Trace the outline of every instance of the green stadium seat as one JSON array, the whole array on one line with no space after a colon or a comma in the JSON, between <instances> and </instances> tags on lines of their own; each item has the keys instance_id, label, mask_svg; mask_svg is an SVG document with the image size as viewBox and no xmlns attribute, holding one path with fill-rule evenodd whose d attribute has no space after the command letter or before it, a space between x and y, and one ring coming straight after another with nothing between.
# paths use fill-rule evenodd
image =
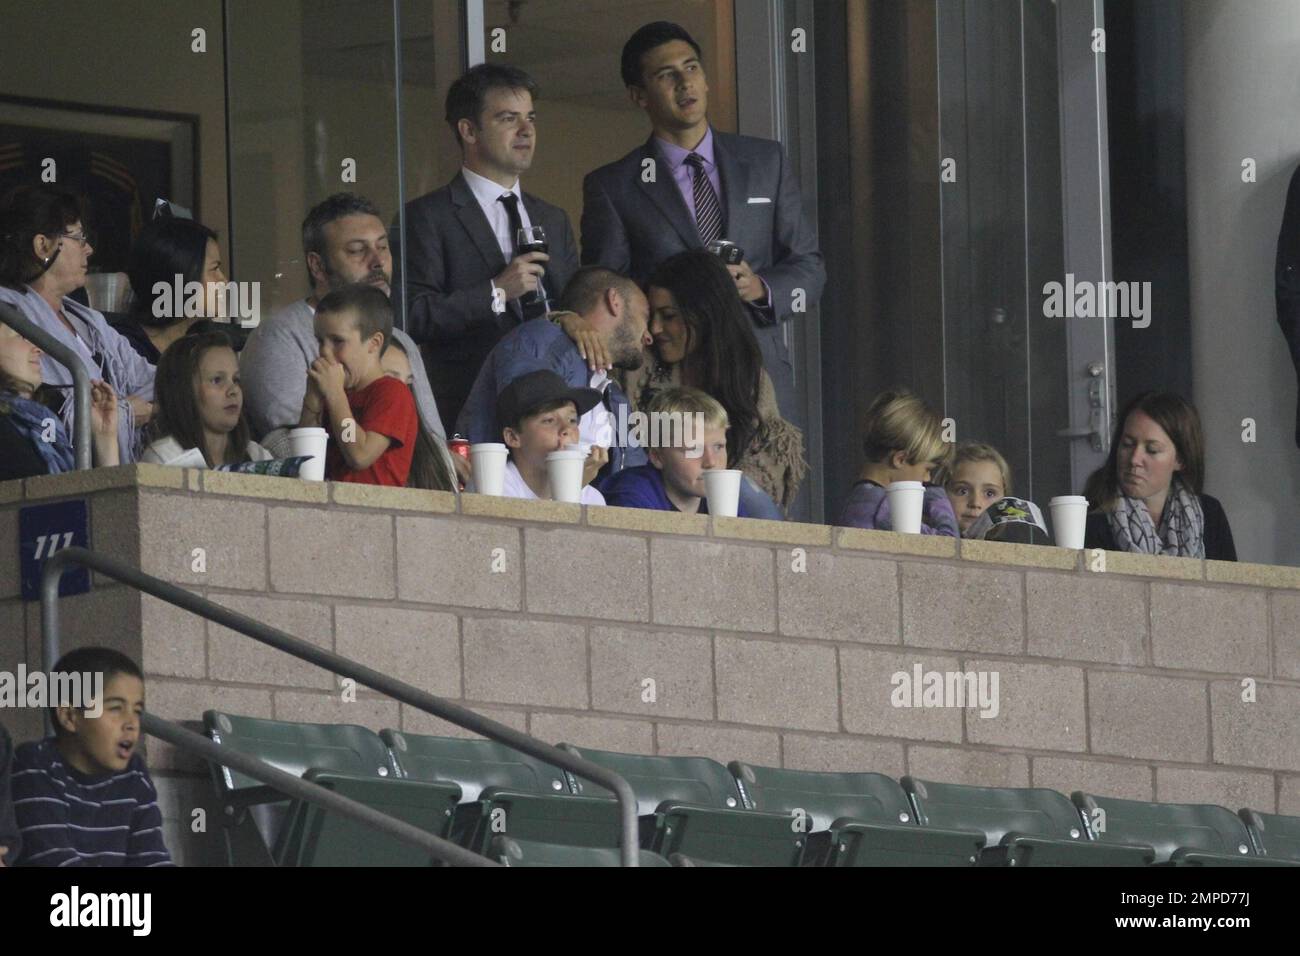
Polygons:
<instances>
[{"instance_id":1,"label":"green stadium seat","mask_svg":"<svg viewBox=\"0 0 1300 956\"><path fill-rule=\"evenodd\" d=\"M980 865L1009 866L1144 866L1150 864L1155 857L1151 847L1092 842L1076 807L1062 794L1045 788L995 788L923 781L906 775L901 785L910 797L921 827L937 826L957 830L974 830L984 833L985 844L978 861Z\"/></svg>"},{"instance_id":2,"label":"green stadium seat","mask_svg":"<svg viewBox=\"0 0 1300 956\"><path fill-rule=\"evenodd\" d=\"M494 741L418 735L385 728L379 736L389 746L395 768L406 779L456 783L462 791L462 801L454 813L448 838L467 848L490 856L492 838L505 834L517 839L591 847L618 847L620 835L619 811L606 800L572 795L564 771Z\"/></svg>"},{"instance_id":3,"label":"green stadium seat","mask_svg":"<svg viewBox=\"0 0 1300 956\"><path fill-rule=\"evenodd\" d=\"M354 725L296 723L240 716L210 709L203 716L204 727L213 741L265 762L282 771L302 777L309 769L327 770L360 777L397 779L386 746L372 730ZM231 865L277 865L297 857L296 850L289 846L286 819L295 819L299 810L280 792L228 767L212 766L215 784L223 807L227 852Z\"/></svg>"},{"instance_id":4,"label":"green stadium seat","mask_svg":"<svg viewBox=\"0 0 1300 956\"><path fill-rule=\"evenodd\" d=\"M895 780L877 773L827 773L760 767L737 761L729 765L746 808L777 813L800 820L808 832L803 865L854 866L970 866L975 862L985 838L978 832L918 827L906 794Z\"/></svg>"},{"instance_id":5,"label":"green stadium seat","mask_svg":"<svg viewBox=\"0 0 1300 956\"><path fill-rule=\"evenodd\" d=\"M647 756L581 749L563 743L559 746L621 775L637 795L642 847L668 857L678 853L699 865L799 866L807 837L790 814L745 809L735 781L721 764L704 757ZM611 800L613 793L569 772L569 787L576 793Z\"/></svg>"},{"instance_id":6,"label":"green stadium seat","mask_svg":"<svg viewBox=\"0 0 1300 956\"><path fill-rule=\"evenodd\" d=\"M620 850L602 847L584 847L535 841L529 841L498 834L491 842L489 857L506 866L519 867L617 867L621 865ZM639 849L639 865L643 867L667 867L673 865L693 865L685 862L674 864L658 854Z\"/></svg>"},{"instance_id":7,"label":"green stadium seat","mask_svg":"<svg viewBox=\"0 0 1300 956\"><path fill-rule=\"evenodd\" d=\"M1098 842L1114 844L1144 844L1154 848L1156 865L1234 866L1293 865L1284 860L1274 860L1257 855L1245 824L1237 815L1219 805L1161 804L1094 796L1076 791L1071 798L1083 815Z\"/></svg>"},{"instance_id":8,"label":"green stadium seat","mask_svg":"<svg viewBox=\"0 0 1300 956\"><path fill-rule=\"evenodd\" d=\"M1300 862L1300 817L1261 813L1247 808L1239 811L1239 815L1246 824L1255 850L1258 855L1272 859Z\"/></svg>"}]
</instances>

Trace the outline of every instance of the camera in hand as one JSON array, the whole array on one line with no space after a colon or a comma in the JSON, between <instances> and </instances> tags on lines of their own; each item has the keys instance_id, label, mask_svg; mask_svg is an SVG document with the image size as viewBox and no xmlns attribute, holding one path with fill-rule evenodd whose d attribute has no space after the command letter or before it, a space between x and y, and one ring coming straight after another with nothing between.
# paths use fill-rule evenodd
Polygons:
<instances>
[{"instance_id":1,"label":"camera in hand","mask_svg":"<svg viewBox=\"0 0 1300 956\"><path fill-rule=\"evenodd\" d=\"M744 250L728 240L712 240L707 247L707 251L720 257L726 265L738 265L744 258Z\"/></svg>"}]
</instances>

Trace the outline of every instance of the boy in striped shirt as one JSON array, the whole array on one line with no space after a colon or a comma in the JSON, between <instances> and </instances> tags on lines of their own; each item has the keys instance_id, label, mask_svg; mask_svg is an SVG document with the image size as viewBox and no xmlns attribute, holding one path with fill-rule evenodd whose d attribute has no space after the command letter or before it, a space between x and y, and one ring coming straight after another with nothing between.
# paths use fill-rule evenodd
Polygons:
<instances>
[{"instance_id":1,"label":"boy in striped shirt","mask_svg":"<svg viewBox=\"0 0 1300 956\"><path fill-rule=\"evenodd\" d=\"M138 665L124 655L108 648L90 647L69 652L55 665L55 672L103 674L101 713L94 717L80 707L62 706L52 709L56 735L16 748L12 777L13 804L23 844L17 865L54 866L168 866L173 864L163 840L156 792L139 752L139 716L144 710L144 684Z\"/></svg>"}]
</instances>

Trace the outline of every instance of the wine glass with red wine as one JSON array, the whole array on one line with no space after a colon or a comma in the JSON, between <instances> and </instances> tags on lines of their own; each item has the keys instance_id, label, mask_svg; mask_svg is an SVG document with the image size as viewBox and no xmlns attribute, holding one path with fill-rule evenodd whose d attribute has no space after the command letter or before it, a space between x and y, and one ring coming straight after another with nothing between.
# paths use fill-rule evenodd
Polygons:
<instances>
[{"instance_id":1,"label":"wine glass with red wine","mask_svg":"<svg viewBox=\"0 0 1300 956\"><path fill-rule=\"evenodd\" d=\"M517 251L519 255L538 252L543 253L548 253L548 243L544 228L540 226L530 226L522 228L517 231L516 241ZM537 284L537 289L530 304L544 304L547 312L551 311L551 304L542 277L538 277Z\"/></svg>"}]
</instances>

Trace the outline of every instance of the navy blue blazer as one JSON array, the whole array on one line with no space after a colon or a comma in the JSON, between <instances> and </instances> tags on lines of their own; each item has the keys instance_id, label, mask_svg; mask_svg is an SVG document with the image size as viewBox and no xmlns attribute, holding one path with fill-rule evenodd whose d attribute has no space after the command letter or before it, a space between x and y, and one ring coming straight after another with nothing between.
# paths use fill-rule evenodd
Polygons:
<instances>
[{"instance_id":1,"label":"navy blue blazer","mask_svg":"<svg viewBox=\"0 0 1300 956\"><path fill-rule=\"evenodd\" d=\"M496 417L497 396L504 387L523 374L541 369L548 369L556 373L572 388L589 387L591 372L572 340L556 325L543 317L523 323L508 332L492 350L483 364L466 400L456 424L457 431L474 443L502 441L502 427ZM602 471L602 479L628 468L649 463L645 448L634 445L630 447L611 447L609 464ZM617 421L626 421L631 411L628 399L616 382L611 381L606 392L608 406Z\"/></svg>"}]
</instances>

